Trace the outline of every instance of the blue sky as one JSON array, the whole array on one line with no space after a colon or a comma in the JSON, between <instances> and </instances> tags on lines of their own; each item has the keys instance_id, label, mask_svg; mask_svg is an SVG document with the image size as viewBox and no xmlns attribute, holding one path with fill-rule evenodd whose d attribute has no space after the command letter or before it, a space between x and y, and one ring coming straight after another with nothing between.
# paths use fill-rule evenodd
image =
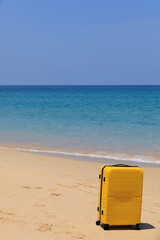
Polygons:
<instances>
[{"instance_id":1,"label":"blue sky","mask_svg":"<svg viewBox=\"0 0 160 240\"><path fill-rule=\"evenodd\" d=\"M125 0L65 0L24 0L0 0L0 84L96 84L160 84L160 1L138 0L131 1Z\"/></svg>"}]
</instances>

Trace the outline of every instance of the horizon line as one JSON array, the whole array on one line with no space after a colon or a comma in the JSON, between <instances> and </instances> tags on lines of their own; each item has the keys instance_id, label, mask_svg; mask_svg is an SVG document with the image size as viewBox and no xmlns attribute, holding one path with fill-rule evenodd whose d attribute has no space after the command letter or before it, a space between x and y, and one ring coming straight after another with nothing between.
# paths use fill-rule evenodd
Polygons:
<instances>
[{"instance_id":1,"label":"horizon line","mask_svg":"<svg viewBox=\"0 0 160 240\"><path fill-rule=\"evenodd\" d=\"M160 84L0 84L0 88L2 86L160 86Z\"/></svg>"}]
</instances>

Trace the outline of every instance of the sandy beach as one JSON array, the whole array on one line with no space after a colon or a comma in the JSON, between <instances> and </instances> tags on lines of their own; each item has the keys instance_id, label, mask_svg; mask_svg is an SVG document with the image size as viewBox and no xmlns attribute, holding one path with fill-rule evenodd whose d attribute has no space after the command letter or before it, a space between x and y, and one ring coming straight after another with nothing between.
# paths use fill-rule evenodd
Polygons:
<instances>
[{"instance_id":1,"label":"sandy beach","mask_svg":"<svg viewBox=\"0 0 160 240\"><path fill-rule=\"evenodd\" d=\"M7 240L25 240L74 239L85 239L89 240L100 239L123 239L127 240L138 239L146 239L160 240L160 168L149 167L149 168L143 167L144 173L143 205L142 206L141 231L137 231L132 227L111 227L109 231L104 231L101 227L94 225L97 218L97 214L96 210L98 198L98 176L101 163L78 161L22 152L7 150L0 150L0 239Z\"/></svg>"}]
</instances>

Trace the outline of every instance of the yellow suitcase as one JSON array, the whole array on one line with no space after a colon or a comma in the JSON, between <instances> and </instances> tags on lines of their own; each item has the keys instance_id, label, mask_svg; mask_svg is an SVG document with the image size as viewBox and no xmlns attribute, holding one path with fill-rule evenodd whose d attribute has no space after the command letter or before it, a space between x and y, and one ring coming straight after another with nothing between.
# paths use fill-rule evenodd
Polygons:
<instances>
[{"instance_id":1,"label":"yellow suitcase","mask_svg":"<svg viewBox=\"0 0 160 240\"><path fill-rule=\"evenodd\" d=\"M105 230L109 229L109 225L136 225L136 229L139 230L140 228L141 211L142 199L143 176L143 172L141 168L136 166L132 166L121 164L115 165L105 165L101 167L101 171L99 177L100 181L99 182L99 192L98 209L97 207L98 215L98 221L96 221L96 225L101 225Z\"/></svg>"}]
</instances>

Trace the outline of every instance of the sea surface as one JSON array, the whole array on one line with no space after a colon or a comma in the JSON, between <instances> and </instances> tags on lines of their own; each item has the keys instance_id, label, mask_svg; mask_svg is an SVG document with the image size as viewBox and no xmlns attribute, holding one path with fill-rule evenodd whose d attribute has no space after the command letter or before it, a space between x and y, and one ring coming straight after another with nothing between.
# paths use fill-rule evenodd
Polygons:
<instances>
[{"instance_id":1,"label":"sea surface","mask_svg":"<svg viewBox=\"0 0 160 240\"><path fill-rule=\"evenodd\" d=\"M133 160L139 162L146 162L160 164L160 86L0 86L0 147L29 151L47 153L100 158L109 159Z\"/></svg>"}]
</instances>

